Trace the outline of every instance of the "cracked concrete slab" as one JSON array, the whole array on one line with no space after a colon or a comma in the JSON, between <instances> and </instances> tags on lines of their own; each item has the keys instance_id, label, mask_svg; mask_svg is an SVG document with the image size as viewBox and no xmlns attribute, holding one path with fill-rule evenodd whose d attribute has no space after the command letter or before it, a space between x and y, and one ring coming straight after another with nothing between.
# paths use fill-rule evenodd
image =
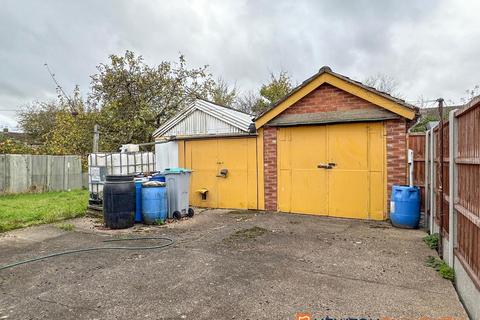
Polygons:
<instances>
[{"instance_id":1,"label":"cracked concrete slab","mask_svg":"<svg viewBox=\"0 0 480 320\"><path fill-rule=\"evenodd\" d=\"M6 234L0 237L0 265L48 253L81 247L98 246L101 240L117 236L168 236L177 240L173 246L163 250L139 251L103 251L64 256L0 271L0 318L13 319L294 319L297 312L308 312L319 318L327 316L341 316L406 319L415 319L423 316L438 318L447 316L468 319L451 283L443 279L432 269L424 265L426 257L436 254L422 242L423 232L419 230L404 230L392 228L388 223L349 220L303 215L243 211L207 210L190 219L162 226L142 227L120 231L103 230L95 220L85 218L69 221L77 227L71 232L61 231L53 225L31 228ZM29 241L16 239L16 234L28 233Z\"/></svg>"}]
</instances>

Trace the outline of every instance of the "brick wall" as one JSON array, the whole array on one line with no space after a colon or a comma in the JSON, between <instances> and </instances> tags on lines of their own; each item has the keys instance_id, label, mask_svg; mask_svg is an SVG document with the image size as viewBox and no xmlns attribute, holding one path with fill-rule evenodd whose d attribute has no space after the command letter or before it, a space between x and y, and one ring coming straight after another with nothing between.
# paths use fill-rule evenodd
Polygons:
<instances>
[{"instance_id":1,"label":"brick wall","mask_svg":"<svg viewBox=\"0 0 480 320\"><path fill-rule=\"evenodd\" d=\"M269 127L265 126L263 135L264 145L264 183L265 209L275 211L277 210L277 129L274 127Z\"/></svg>"},{"instance_id":2,"label":"brick wall","mask_svg":"<svg viewBox=\"0 0 480 320\"><path fill-rule=\"evenodd\" d=\"M405 119L401 119L397 120L390 120L385 122L386 126L387 172L387 192L388 208L390 205L390 198L392 185L397 184L404 185L407 181L407 138L406 134L407 128L407 124Z\"/></svg>"},{"instance_id":3,"label":"brick wall","mask_svg":"<svg viewBox=\"0 0 480 320\"><path fill-rule=\"evenodd\" d=\"M369 102L333 86L328 84L323 84L312 92L284 111L283 114L315 113L344 110L367 109L377 109L380 108Z\"/></svg>"},{"instance_id":4,"label":"brick wall","mask_svg":"<svg viewBox=\"0 0 480 320\"><path fill-rule=\"evenodd\" d=\"M324 84L284 111L285 114L313 113L332 111L374 108L379 108L369 102L328 84ZM406 151L406 121L403 119L386 121L387 143L387 177L388 199L390 199L391 186L394 184L405 184L407 176ZM277 210L277 132L275 127L268 127L268 123L264 128L264 176L265 182L264 186L265 204L266 210Z\"/></svg>"}]
</instances>

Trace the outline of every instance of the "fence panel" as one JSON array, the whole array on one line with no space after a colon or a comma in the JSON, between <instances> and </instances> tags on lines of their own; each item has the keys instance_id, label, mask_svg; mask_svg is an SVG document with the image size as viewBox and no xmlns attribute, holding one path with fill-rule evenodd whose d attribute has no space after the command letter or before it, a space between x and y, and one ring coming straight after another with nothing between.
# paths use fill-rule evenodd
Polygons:
<instances>
[{"instance_id":1,"label":"fence panel","mask_svg":"<svg viewBox=\"0 0 480 320\"><path fill-rule=\"evenodd\" d=\"M82 188L82 173L81 160L79 156L72 156L68 155L64 156L38 155L18 154L5 154L0 156L0 193L13 193L32 192L57 191Z\"/></svg>"},{"instance_id":2,"label":"fence panel","mask_svg":"<svg viewBox=\"0 0 480 320\"><path fill-rule=\"evenodd\" d=\"M457 216L457 239L455 251L456 255L462 263L476 285L480 288L480 102L469 108L456 113L458 138L457 153L455 158L457 179L458 183L455 205L455 213Z\"/></svg>"},{"instance_id":3,"label":"fence panel","mask_svg":"<svg viewBox=\"0 0 480 320\"><path fill-rule=\"evenodd\" d=\"M426 197L425 192L425 144L426 138L424 133L409 133L408 138L408 148L413 150L414 158L413 181L413 185L420 187L421 197L421 210L425 212L425 201Z\"/></svg>"},{"instance_id":4,"label":"fence panel","mask_svg":"<svg viewBox=\"0 0 480 320\"><path fill-rule=\"evenodd\" d=\"M48 174L46 174L48 169L48 155L40 155L36 156L35 155L35 159L32 163L31 174L31 178L30 191L37 191L39 192L48 191Z\"/></svg>"},{"instance_id":5,"label":"fence panel","mask_svg":"<svg viewBox=\"0 0 480 320\"><path fill-rule=\"evenodd\" d=\"M440 214L443 217L442 232L448 235L449 217L448 213L449 207L448 192L449 188L449 123L445 121L443 128L443 166L441 166L441 162L440 147L441 147L440 130L439 125L434 129L435 141L436 144L435 149L435 171L436 175L435 194L435 204L436 208L435 213L435 218L438 224L440 221ZM443 183L441 184L440 170L443 170ZM441 193L440 186L443 190L443 199L441 199ZM441 213L443 208L443 214Z\"/></svg>"}]
</instances>

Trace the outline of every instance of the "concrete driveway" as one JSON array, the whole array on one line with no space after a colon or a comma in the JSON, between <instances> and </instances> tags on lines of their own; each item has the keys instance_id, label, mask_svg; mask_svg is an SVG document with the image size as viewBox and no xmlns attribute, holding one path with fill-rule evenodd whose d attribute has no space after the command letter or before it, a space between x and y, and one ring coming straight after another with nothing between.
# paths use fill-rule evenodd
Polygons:
<instances>
[{"instance_id":1,"label":"concrete driveway","mask_svg":"<svg viewBox=\"0 0 480 320\"><path fill-rule=\"evenodd\" d=\"M394 229L386 223L347 220L303 215L217 210L205 210L191 219L158 227L138 227L124 231L106 231L94 226L94 220L87 218L73 220L76 227L74 231L63 231L52 225L24 229L4 234L0 239L0 265L23 259L74 248L105 245L99 242L118 234L132 236L165 235L175 239L176 243L168 249L136 252L126 251L104 251L64 256L0 271L0 319L294 319L297 312L313 313L313 318L332 317L351 317L415 319L425 316L437 318L449 316L468 319L451 283L443 279L432 269L425 266L426 257L435 253L422 242L423 231Z\"/></svg>"}]
</instances>

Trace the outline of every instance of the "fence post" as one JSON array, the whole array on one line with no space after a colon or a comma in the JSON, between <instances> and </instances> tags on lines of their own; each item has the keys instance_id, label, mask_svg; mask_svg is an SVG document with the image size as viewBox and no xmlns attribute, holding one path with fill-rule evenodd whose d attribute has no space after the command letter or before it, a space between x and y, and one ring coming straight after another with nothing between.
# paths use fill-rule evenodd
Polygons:
<instances>
[{"instance_id":1,"label":"fence post","mask_svg":"<svg viewBox=\"0 0 480 320\"><path fill-rule=\"evenodd\" d=\"M428 129L425 133L425 143L424 160L425 170L424 181L425 199L424 218L425 230L429 230L430 226L430 211L429 190L429 133Z\"/></svg>"},{"instance_id":2,"label":"fence post","mask_svg":"<svg viewBox=\"0 0 480 320\"><path fill-rule=\"evenodd\" d=\"M430 212L431 210L430 217L430 232L431 234L435 233L435 218L436 212L435 189L435 156L434 158L435 152L434 153L435 145L435 140L434 127L428 131L430 131L430 144L429 142L430 148L429 152L430 164Z\"/></svg>"},{"instance_id":3,"label":"fence post","mask_svg":"<svg viewBox=\"0 0 480 320\"><path fill-rule=\"evenodd\" d=\"M457 191L458 187L457 180L457 168L455 159L457 154L458 145L457 124L457 119L455 116L456 109L449 112L449 230L448 265L453 268L454 264L454 249L456 241L456 224L455 203L457 196Z\"/></svg>"}]
</instances>

